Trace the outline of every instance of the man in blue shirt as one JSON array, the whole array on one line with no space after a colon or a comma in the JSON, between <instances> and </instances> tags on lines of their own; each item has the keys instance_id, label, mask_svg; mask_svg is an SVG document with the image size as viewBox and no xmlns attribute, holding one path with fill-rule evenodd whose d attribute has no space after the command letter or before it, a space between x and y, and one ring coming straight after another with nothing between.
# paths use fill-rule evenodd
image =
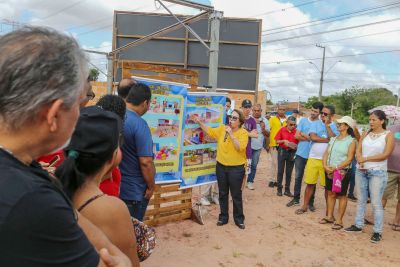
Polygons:
<instances>
[{"instance_id":1,"label":"man in blue shirt","mask_svg":"<svg viewBox=\"0 0 400 267\"><path fill-rule=\"evenodd\" d=\"M301 188L304 172L305 167L309 156L310 146L310 140L309 131L312 123L319 120L319 116L324 106L321 102L316 102L312 104L311 113L309 118L304 118L300 120L297 126L295 138L300 141L297 147L295 162L295 177L294 196L292 200L286 205L289 207L299 205L300 201ZM310 201L310 210L314 209L313 208L313 196Z\"/></svg>"},{"instance_id":2,"label":"man in blue shirt","mask_svg":"<svg viewBox=\"0 0 400 267\"><path fill-rule=\"evenodd\" d=\"M302 214L307 211L310 200L315 190L318 179L319 177L321 186L325 186L325 172L322 161L323 155L328 146L330 138L338 135L339 133L336 127L336 124L331 121L335 113L335 108L332 106L327 106L323 108L321 115L321 120L318 120L312 123L310 127L309 134L311 141L309 156L305 169L305 176L304 180L307 185L304 197L304 203L301 209L296 210L296 214ZM325 201L327 198L327 192L325 189Z\"/></svg>"},{"instance_id":3,"label":"man in blue shirt","mask_svg":"<svg viewBox=\"0 0 400 267\"><path fill-rule=\"evenodd\" d=\"M248 177L247 188L254 191L254 185L253 185L257 167L262 149L263 147L264 139L269 136L270 127L269 126L269 121L261 116L262 112L261 104L255 104L253 107L253 116L257 123L257 127L258 137L256 138L251 138L252 159L251 164L251 168L250 173Z\"/></svg>"},{"instance_id":4,"label":"man in blue shirt","mask_svg":"<svg viewBox=\"0 0 400 267\"><path fill-rule=\"evenodd\" d=\"M149 201L153 193L155 185L155 168L153 160L153 143L151 133L147 123L142 117L149 109L151 97L151 90L147 85L140 83L132 84L126 100L127 108L127 116L124 127L124 143L122 147L123 158L120 165L122 177L121 182L120 197L127 205L131 215L141 221L142 221Z\"/></svg>"}]
</instances>

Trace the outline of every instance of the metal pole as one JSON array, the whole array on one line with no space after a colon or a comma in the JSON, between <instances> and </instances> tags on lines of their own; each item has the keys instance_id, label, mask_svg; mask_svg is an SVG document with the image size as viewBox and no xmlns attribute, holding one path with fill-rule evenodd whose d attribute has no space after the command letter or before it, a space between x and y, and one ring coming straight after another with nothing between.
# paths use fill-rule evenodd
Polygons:
<instances>
[{"instance_id":1,"label":"metal pole","mask_svg":"<svg viewBox=\"0 0 400 267\"><path fill-rule=\"evenodd\" d=\"M223 12L218 11L214 11L209 17L210 23L210 40L209 63L209 74L208 85L212 87L210 91L215 92L217 88L218 74L218 64L219 44L219 40L220 22L223 16Z\"/></svg>"},{"instance_id":2,"label":"metal pole","mask_svg":"<svg viewBox=\"0 0 400 267\"><path fill-rule=\"evenodd\" d=\"M319 101L322 101L322 94L323 86L324 72L325 56L325 49L327 49L323 46L317 45L317 47L323 48L323 56L321 72L320 84L319 93L318 97Z\"/></svg>"},{"instance_id":3,"label":"metal pole","mask_svg":"<svg viewBox=\"0 0 400 267\"><path fill-rule=\"evenodd\" d=\"M108 60L107 67L107 94L111 94L113 89L113 55L109 54L108 56L107 54L107 62Z\"/></svg>"}]
</instances>

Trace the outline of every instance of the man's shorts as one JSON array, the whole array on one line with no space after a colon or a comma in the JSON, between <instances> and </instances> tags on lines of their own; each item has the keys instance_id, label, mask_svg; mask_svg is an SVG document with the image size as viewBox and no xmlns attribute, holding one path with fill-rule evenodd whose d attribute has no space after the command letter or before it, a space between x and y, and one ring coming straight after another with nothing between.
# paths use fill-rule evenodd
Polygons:
<instances>
[{"instance_id":1,"label":"man's shorts","mask_svg":"<svg viewBox=\"0 0 400 267\"><path fill-rule=\"evenodd\" d=\"M388 171L388 178L387 185L384 192L383 197L383 199L389 199L393 198L397 188L397 200L400 201L400 173L397 173Z\"/></svg>"},{"instance_id":2,"label":"man's shorts","mask_svg":"<svg viewBox=\"0 0 400 267\"><path fill-rule=\"evenodd\" d=\"M317 184L318 178L319 176L321 186L325 186L325 171L323 167L323 161L319 159L309 158L306 164L304 176L304 182L307 184L313 185Z\"/></svg>"}]
</instances>

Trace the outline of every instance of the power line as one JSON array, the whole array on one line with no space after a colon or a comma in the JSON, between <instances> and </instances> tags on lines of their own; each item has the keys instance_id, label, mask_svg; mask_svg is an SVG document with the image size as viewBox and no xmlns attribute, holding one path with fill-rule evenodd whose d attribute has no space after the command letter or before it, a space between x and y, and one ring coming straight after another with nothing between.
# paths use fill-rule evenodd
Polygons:
<instances>
[{"instance_id":1,"label":"power line","mask_svg":"<svg viewBox=\"0 0 400 267\"><path fill-rule=\"evenodd\" d=\"M379 9L387 7L391 7L392 5L396 5L400 4L400 2L394 2L386 5L376 6L368 8L362 9L356 11L345 13L338 15L327 17L310 21L289 25L264 30L261 32L265 32L277 30L291 27L296 26L298 26L306 24L311 24L317 22L333 19L351 15L369 11L377 9ZM374 13L372 12L367 12L370 13ZM313 25L308 25L311 26L315 26ZM366 14L362 14L360 15L364 15ZM377 10L380 11L382 10ZM348 18L343 18L346 19Z\"/></svg>"},{"instance_id":2,"label":"power line","mask_svg":"<svg viewBox=\"0 0 400 267\"><path fill-rule=\"evenodd\" d=\"M41 19L41 20L45 20L58 14L59 14L64 11L69 9L86 1L87 0L80 0L76 2L61 9Z\"/></svg>"},{"instance_id":3,"label":"power line","mask_svg":"<svg viewBox=\"0 0 400 267\"><path fill-rule=\"evenodd\" d=\"M323 34L341 31L357 28L364 27L366 27L379 24L391 22L395 21L400 20L400 18L394 18L396 19L392 19L374 22L372 23L362 24L354 26L352 26L325 31L320 32L316 32L308 34L294 36L280 39L277 39L269 40L268 43L271 43L280 41L284 41L301 38L306 37ZM263 43L267 43L268 42L266 41L261 42Z\"/></svg>"},{"instance_id":4,"label":"power line","mask_svg":"<svg viewBox=\"0 0 400 267\"><path fill-rule=\"evenodd\" d=\"M279 12L283 12L289 9L291 9L307 5L322 1L323 0L315 0L313 1L306 2L296 5L295 5L291 7L278 9L270 11L256 15L250 16L251 17L257 17L271 14Z\"/></svg>"},{"instance_id":5,"label":"power line","mask_svg":"<svg viewBox=\"0 0 400 267\"><path fill-rule=\"evenodd\" d=\"M321 41L318 43L328 43L341 41L366 37L370 36L379 35L396 32L400 31L400 29L395 29L397 30L394 30L382 32L375 33L362 35L344 38L333 40ZM290 47L274 49L264 50L261 50L265 52L272 51L276 51L289 49L298 48L309 46L315 46L315 43L308 43L310 44L305 44L303 45Z\"/></svg>"},{"instance_id":6,"label":"power line","mask_svg":"<svg viewBox=\"0 0 400 267\"><path fill-rule=\"evenodd\" d=\"M328 23L336 22L337 21L341 21L353 18L357 16L361 16L373 13L380 12L383 10L388 9L390 9L400 5L400 2L397 2L397 3L385 6L386 8L381 9L383 8L381 7L371 8L371 11L367 12L368 11L361 11L350 13L349 12L346 16L348 16L349 17L340 18L329 21L324 21L317 23L300 27L293 28L284 30L267 33L262 34L262 36L272 35L295 30L307 28L312 26L316 26ZM350 16L348 14L352 14L361 13L359 12L364 12L363 14L359 14L355 16ZM395 5L394 7L387 7L388 6L392 6ZM344 14L340 16L345 16ZM375 9L379 9L380 10L375 10ZM327 19L323 19L321 20L325 20ZM318 19L317 21L314 22L318 22Z\"/></svg>"},{"instance_id":7,"label":"power line","mask_svg":"<svg viewBox=\"0 0 400 267\"><path fill-rule=\"evenodd\" d=\"M380 51L376 52L362 53L345 55L333 56L328 56L324 58L335 58L352 57L368 55L379 54L385 53L400 52L400 49L396 49L394 50ZM289 60L284 61L266 62L259 63L264 65L271 64L277 64L286 63L299 62L316 60L323 59L321 58L311 58L307 59L303 59Z\"/></svg>"}]
</instances>

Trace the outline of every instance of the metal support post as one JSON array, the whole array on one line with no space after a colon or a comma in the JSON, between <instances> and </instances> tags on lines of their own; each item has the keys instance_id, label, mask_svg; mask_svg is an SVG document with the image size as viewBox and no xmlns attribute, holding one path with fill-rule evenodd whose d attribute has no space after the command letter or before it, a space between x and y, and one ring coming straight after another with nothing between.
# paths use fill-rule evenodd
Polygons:
<instances>
[{"instance_id":1,"label":"metal support post","mask_svg":"<svg viewBox=\"0 0 400 267\"><path fill-rule=\"evenodd\" d=\"M108 54L107 57L107 94L111 94L113 89L113 56L112 54Z\"/></svg>"},{"instance_id":2,"label":"metal support post","mask_svg":"<svg viewBox=\"0 0 400 267\"><path fill-rule=\"evenodd\" d=\"M220 22L223 17L223 12L219 11L215 11L209 16L210 26L210 40L209 63L209 74L208 85L211 86L211 92L215 92L217 88L218 74L218 66L219 44L219 40Z\"/></svg>"}]
</instances>

